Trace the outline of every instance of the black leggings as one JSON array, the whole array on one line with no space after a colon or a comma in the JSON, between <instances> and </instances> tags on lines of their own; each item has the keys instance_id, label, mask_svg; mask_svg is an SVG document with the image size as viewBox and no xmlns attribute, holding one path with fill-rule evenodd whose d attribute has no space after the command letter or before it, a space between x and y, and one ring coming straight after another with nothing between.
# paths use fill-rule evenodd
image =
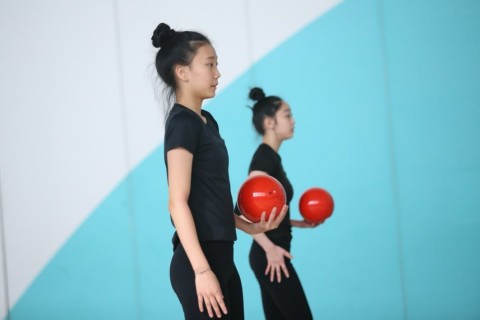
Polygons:
<instances>
[{"instance_id":1,"label":"black leggings","mask_svg":"<svg viewBox=\"0 0 480 320\"><path fill-rule=\"evenodd\" d=\"M270 283L270 274L265 275L265 271L267 266L267 261L265 251L253 240L249 257L250 265L255 274L260 286L264 312L266 320L293 320L301 319L304 320L312 319L312 314L301 283L295 270L289 259L285 257L285 261L290 277L286 278L283 274L280 284L275 280Z\"/></svg>"},{"instance_id":2,"label":"black leggings","mask_svg":"<svg viewBox=\"0 0 480 320\"><path fill-rule=\"evenodd\" d=\"M215 274L219 282L228 314L222 315L222 319L244 319L243 295L241 283L233 258L233 242L217 241L201 242L201 247L212 270ZM195 276L190 263L182 245L178 244L174 251L170 267L170 278L172 287L181 303L184 313L186 319L211 319L208 314L204 305L204 312L200 313L195 284Z\"/></svg>"}]
</instances>

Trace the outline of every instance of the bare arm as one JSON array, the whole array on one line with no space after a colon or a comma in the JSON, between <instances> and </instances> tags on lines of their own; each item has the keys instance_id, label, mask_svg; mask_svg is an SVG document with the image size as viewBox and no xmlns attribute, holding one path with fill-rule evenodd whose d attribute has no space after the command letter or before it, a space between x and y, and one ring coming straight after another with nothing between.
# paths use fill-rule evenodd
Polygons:
<instances>
[{"instance_id":1,"label":"bare arm","mask_svg":"<svg viewBox=\"0 0 480 320\"><path fill-rule=\"evenodd\" d=\"M263 233L259 233L261 234L257 234L253 235L254 240L260 245L265 252L266 252L273 249L275 246L275 244Z\"/></svg>"},{"instance_id":2,"label":"bare arm","mask_svg":"<svg viewBox=\"0 0 480 320\"><path fill-rule=\"evenodd\" d=\"M290 222L292 226L292 227L305 228L313 228L318 226L323 223L323 221L318 223L306 222L308 221L302 220L295 220L291 219Z\"/></svg>"},{"instance_id":3,"label":"bare arm","mask_svg":"<svg viewBox=\"0 0 480 320\"><path fill-rule=\"evenodd\" d=\"M169 210L178 235L186 254L195 273L195 278L199 307L202 312L204 303L210 316L213 317L213 310L219 318L221 316L220 307L226 315L227 310L223 300L223 296L217 279L212 271L200 245L193 218L188 202L188 198L190 193L193 156L190 152L182 148L177 148L167 152L169 195Z\"/></svg>"},{"instance_id":4,"label":"bare arm","mask_svg":"<svg viewBox=\"0 0 480 320\"><path fill-rule=\"evenodd\" d=\"M178 235L188 257L194 271L197 273L207 269L210 267L200 246L193 218L188 204L188 200L191 184L191 172L193 155L185 149L178 148L167 152L168 169L169 199L169 210Z\"/></svg>"}]
</instances>

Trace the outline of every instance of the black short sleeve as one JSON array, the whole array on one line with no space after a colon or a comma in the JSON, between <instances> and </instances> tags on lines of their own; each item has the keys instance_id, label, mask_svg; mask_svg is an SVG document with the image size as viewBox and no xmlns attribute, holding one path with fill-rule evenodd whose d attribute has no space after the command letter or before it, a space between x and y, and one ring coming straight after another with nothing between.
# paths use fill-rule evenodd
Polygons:
<instances>
[{"instance_id":1,"label":"black short sleeve","mask_svg":"<svg viewBox=\"0 0 480 320\"><path fill-rule=\"evenodd\" d=\"M193 154L194 154L197 146L199 137L202 130L202 125L199 117L192 113L184 112L174 114L169 118L169 122L165 129L165 152L167 152L178 147L184 148Z\"/></svg>"}]
</instances>

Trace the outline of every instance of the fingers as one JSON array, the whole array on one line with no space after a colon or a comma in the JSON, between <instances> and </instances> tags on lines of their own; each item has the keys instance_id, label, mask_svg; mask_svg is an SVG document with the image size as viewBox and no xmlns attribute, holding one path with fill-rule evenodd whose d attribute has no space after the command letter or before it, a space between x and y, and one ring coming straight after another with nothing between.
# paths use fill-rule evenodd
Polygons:
<instances>
[{"instance_id":1,"label":"fingers","mask_svg":"<svg viewBox=\"0 0 480 320\"><path fill-rule=\"evenodd\" d=\"M261 220L259 221L264 222L265 220L266 214L265 210L264 212L262 212L261 216Z\"/></svg>"},{"instance_id":2,"label":"fingers","mask_svg":"<svg viewBox=\"0 0 480 320\"><path fill-rule=\"evenodd\" d=\"M284 205L278 216L279 224L282 221L286 214L288 210L289 205Z\"/></svg>"},{"instance_id":3,"label":"fingers","mask_svg":"<svg viewBox=\"0 0 480 320\"><path fill-rule=\"evenodd\" d=\"M200 313L201 312L205 311L204 310L203 304L204 306L205 304L206 310L210 318L213 318L214 314L217 318L221 318L222 316L222 311L224 315L225 314L228 314L227 309L223 299L223 297L220 293L216 295L212 295L203 297L201 296L198 297Z\"/></svg>"},{"instance_id":4,"label":"fingers","mask_svg":"<svg viewBox=\"0 0 480 320\"><path fill-rule=\"evenodd\" d=\"M271 212L268 218L269 219L265 221L266 212L263 212L261 217L262 217L261 223L263 223L263 228L268 231L274 228L275 228L275 221L277 208L275 207L274 207Z\"/></svg>"},{"instance_id":5,"label":"fingers","mask_svg":"<svg viewBox=\"0 0 480 320\"><path fill-rule=\"evenodd\" d=\"M275 269L275 273L277 280L278 283L282 282L281 281L281 266L279 265L277 265ZM273 279L270 280L273 281Z\"/></svg>"},{"instance_id":6,"label":"fingers","mask_svg":"<svg viewBox=\"0 0 480 320\"><path fill-rule=\"evenodd\" d=\"M211 318L215 316L221 318L222 314L228 314L227 308L225 304L221 289L217 280L213 272L209 272L207 273L202 273L196 276L196 283L199 311L202 312L206 311Z\"/></svg>"},{"instance_id":7,"label":"fingers","mask_svg":"<svg viewBox=\"0 0 480 320\"><path fill-rule=\"evenodd\" d=\"M198 304L200 312L203 312L204 311L203 304L203 297L201 295L197 295L198 300Z\"/></svg>"},{"instance_id":8,"label":"fingers","mask_svg":"<svg viewBox=\"0 0 480 320\"><path fill-rule=\"evenodd\" d=\"M213 313L211 304L209 299L205 299L205 305L207 309L207 312L210 318L212 318L213 317Z\"/></svg>"},{"instance_id":9,"label":"fingers","mask_svg":"<svg viewBox=\"0 0 480 320\"><path fill-rule=\"evenodd\" d=\"M277 208L275 207L274 207L271 212L267 221L266 226L269 230L271 228L274 223L276 215Z\"/></svg>"},{"instance_id":10,"label":"fingers","mask_svg":"<svg viewBox=\"0 0 480 320\"><path fill-rule=\"evenodd\" d=\"M226 314L228 313L227 308L224 301L223 296L218 297L217 295L217 300L220 307L223 313ZM217 316L220 317L221 317L221 313L218 313Z\"/></svg>"},{"instance_id":11,"label":"fingers","mask_svg":"<svg viewBox=\"0 0 480 320\"><path fill-rule=\"evenodd\" d=\"M269 276L270 282L273 282L276 278L278 283L280 283L282 279L282 271L286 278L289 278L289 272L287 267L285 264L271 265L269 263L266 270L264 275Z\"/></svg>"},{"instance_id":12,"label":"fingers","mask_svg":"<svg viewBox=\"0 0 480 320\"><path fill-rule=\"evenodd\" d=\"M289 279L289 274L288 269L284 263L282 266L281 264L281 269L282 269L287 279L288 277Z\"/></svg>"},{"instance_id":13,"label":"fingers","mask_svg":"<svg viewBox=\"0 0 480 320\"><path fill-rule=\"evenodd\" d=\"M270 271L270 282L273 282L275 277L275 269L273 266Z\"/></svg>"},{"instance_id":14,"label":"fingers","mask_svg":"<svg viewBox=\"0 0 480 320\"><path fill-rule=\"evenodd\" d=\"M278 215L277 213L277 209L275 206L272 210L267 220L265 220L266 216L266 212L262 212L260 221L254 224L256 229L261 230L260 232L264 232L272 230L277 228L287 213L288 207L287 205L284 205L282 209ZM258 231L257 232L256 230L251 233L254 234L258 232Z\"/></svg>"},{"instance_id":15,"label":"fingers","mask_svg":"<svg viewBox=\"0 0 480 320\"><path fill-rule=\"evenodd\" d=\"M278 226L281 222L287 213L288 207L287 205L284 205L278 215L276 214L277 210L277 208L275 207L273 208L268 220L266 227L270 229L274 229L278 227Z\"/></svg>"},{"instance_id":16,"label":"fingers","mask_svg":"<svg viewBox=\"0 0 480 320\"><path fill-rule=\"evenodd\" d=\"M275 273L275 265L268 263L265 273L266 276L268 276L269 274L270 282L272 282L274 281Z\"/></svg>"},{"instance_id":17,"label":"fingers","mask_svg":"<svg viewBox=\"0 0 480 320\"><path fill-rule=\"evenodd\" d=\"M272 270L271 272L270 281L273 282L275 274L276 276L278 284L279 283L281 282L282 278L282 271L286 278L288 278L290 277L288 269L286 265L284 264L280 264L271 269Z\"/></svg>"},{"instance_id":18,"label":"fingers","mask_svg":"<svg viewBox=\"0 0 480 320\"><path fill-rule=\"evenodd\" d=\"M213 309L214 309L216 317L221 318L222 314L222 310L224 314L227 314L227 309L223 299L223 296L219 294L218 294L211 298L211 304ZM212 317L213 317L213 313L212 315L209 311L209 316Z\"/></svg>"}]
</instances>

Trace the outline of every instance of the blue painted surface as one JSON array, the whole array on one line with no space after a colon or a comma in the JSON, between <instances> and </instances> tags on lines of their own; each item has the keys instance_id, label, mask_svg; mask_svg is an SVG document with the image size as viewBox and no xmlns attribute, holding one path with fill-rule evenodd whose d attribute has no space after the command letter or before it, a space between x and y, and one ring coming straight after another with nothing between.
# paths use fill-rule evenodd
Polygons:
<instances>
[{"instance_id":1,"label":"blue painted surface","mask_svg":"<svg viewBox=\"0 0 480 320\"><path fill-rule=\"evenodd\" d=\"M398 180L400 188L401 222L404 235L404 255L408 306L410 319L475 319L480 317L480 251L475 249L480 243L480 169L480 84L479 43L480 21L475 18L480 13L480 3L471 1L447 2L424 1L415 6L414 11L404 2L387 2L385 9L385 31L388 36L387 43L395 133L395 145L398 156Z\"/></svg>"}]
</instances>

